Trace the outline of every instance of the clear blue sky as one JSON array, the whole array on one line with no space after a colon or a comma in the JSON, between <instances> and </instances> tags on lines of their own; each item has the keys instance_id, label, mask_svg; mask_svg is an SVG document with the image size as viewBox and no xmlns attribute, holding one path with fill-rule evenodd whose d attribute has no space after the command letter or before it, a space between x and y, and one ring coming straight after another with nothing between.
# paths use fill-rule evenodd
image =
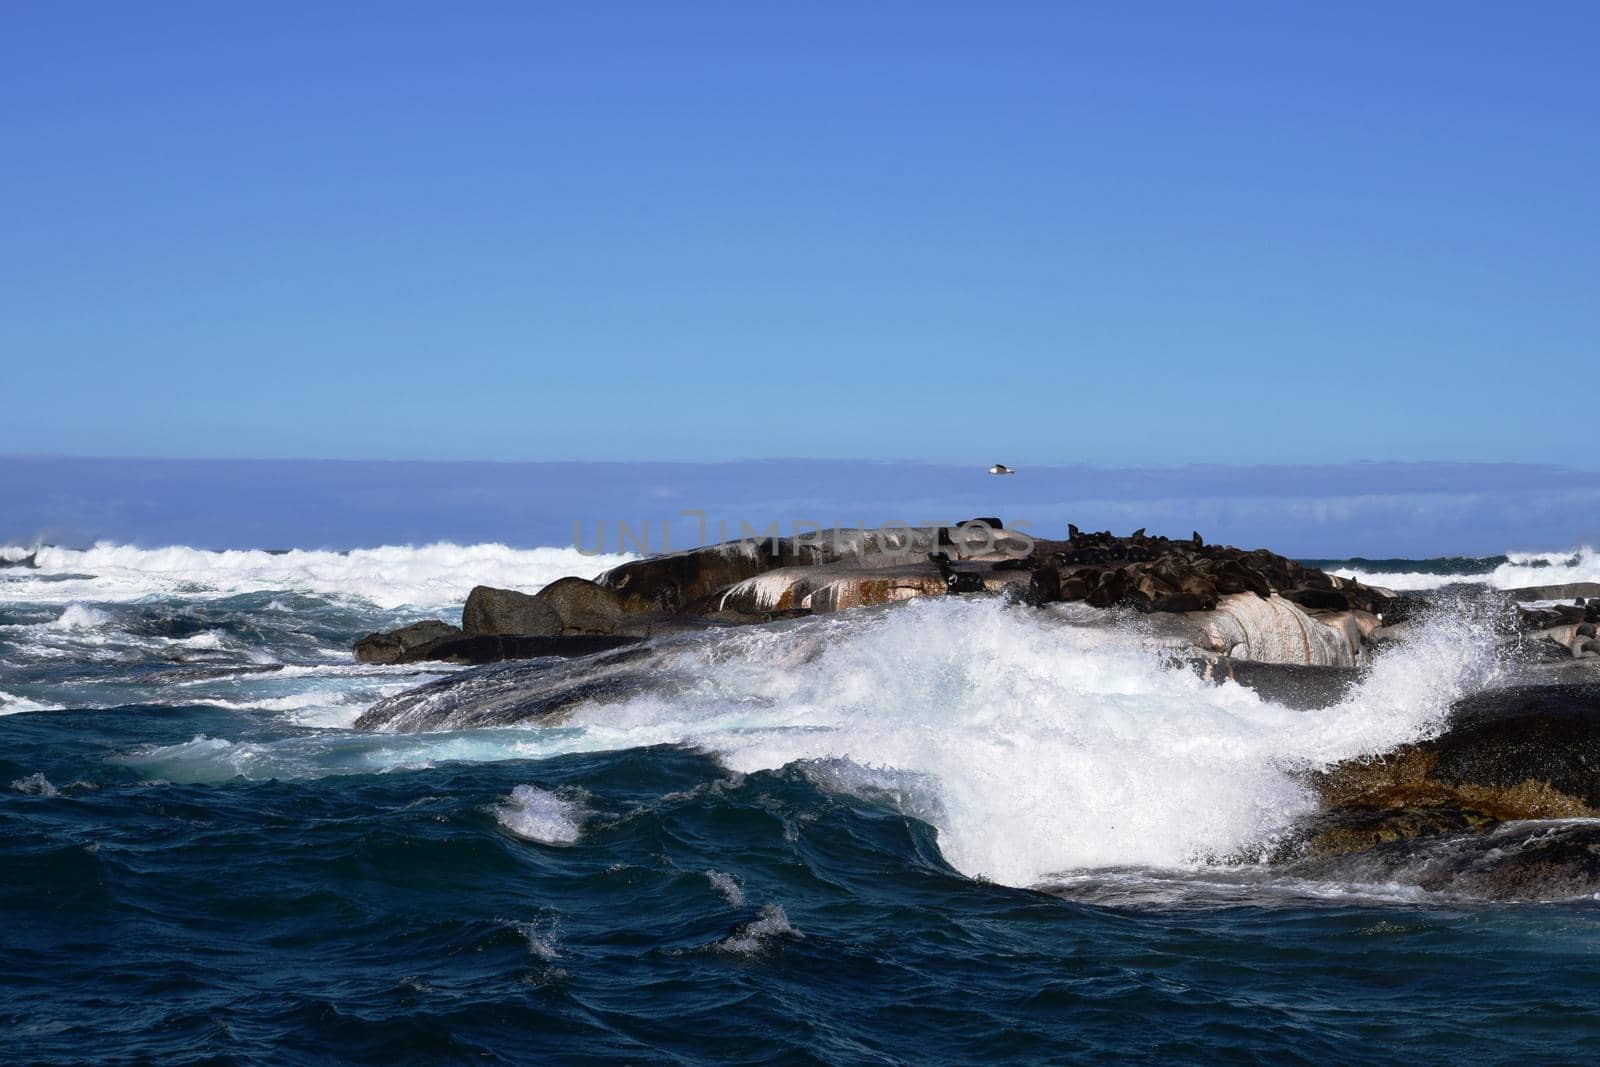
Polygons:
<instances>
[{"instance_id":1,"label":"clear blue sky","mask_svg":"<svg viewBox=\"0 0 1600 1067\"><path fill-rule=\"evenodd\" d=\"M854 456L960 462L1172 464L1378 460L1527 461L1600 466L1600 4L861 4L603 5L440 3L9 3L0 35L0 384L0 454L567 460Z\"/></svg>"}]
</instances>

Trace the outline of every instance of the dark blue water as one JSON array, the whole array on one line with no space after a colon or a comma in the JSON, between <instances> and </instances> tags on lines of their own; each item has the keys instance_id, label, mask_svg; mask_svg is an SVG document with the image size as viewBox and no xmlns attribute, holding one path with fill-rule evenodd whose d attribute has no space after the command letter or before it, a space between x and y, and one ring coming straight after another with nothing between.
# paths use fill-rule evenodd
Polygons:
<instances>
[{"instance_id":1,"label":"dark blue water","mask_svg":"<svg viewBox=\"0 0 1600 1067\"><path fill-rule=\"evenodd\" d=\"M1110 1062L1583 1062L1600 1042L1600 903L1480 904L1405 887L1293 883L1248 868L1079 870L1056 890L988 884L951 868L926 810L891 791L830 788L838 778L797 762L743 775L689 745L621 742L616 749L564 754L561 728L411 736L365 735L348 728L363 707L437 674L353 665L347 647L357 634L422 612L326 593L325 559L278 590L260 590L259 559L176 580L145 556L93 578L9 572L0 605L0 853L0 1061L214 1063L826 1062L831 1063ZM902 668L941 671L952 702L974 685L1007 686L968 661L939 658L955 641ZM1105 839L1120 815L1088 816L1064 809L1052 832ZM1049 679L1049 642L1017 654L1018 679ZM1177 708L1177 719L1149 719L1151 752L1175 723L1213 721ZM1140 729L1142 704L1106 721L1120 732ZM415 560L386 577L431 589ZM984 763L952 789L981 789ZM1001 810L994 831L1017 834Z\"/></svg>"},{"instance_id":2,"label":"dark blue water","mask_svg":"<svg viewBox=\"0 0 1600 1067\"><path fill-rule=\"evenodd\" d=\"M709 758L674 747L290 781L176 785L147 780L107 759L142 744L177 744L199 733L269 740L286 732L273 718L207 708L133 707L0 718L0 794L0 1015L10 1060L145 1059L167 1062L589 1062L1054 1062L1112 1057L1150 1062L1444 1062L1492 1048L1491 1059L1573 1060L1600 1035L1600 911L1594 904L1476 907L1209 898L1160 906L1096 906L967 880L945 866L929 827L881 805L825 793L793 771L731 776ZM568 846L544 845L511 836L492 813L515 786L530 783L581 804L581 838ZM41 773L58 795L24 793Z\"/></svg>"}]
</instances>

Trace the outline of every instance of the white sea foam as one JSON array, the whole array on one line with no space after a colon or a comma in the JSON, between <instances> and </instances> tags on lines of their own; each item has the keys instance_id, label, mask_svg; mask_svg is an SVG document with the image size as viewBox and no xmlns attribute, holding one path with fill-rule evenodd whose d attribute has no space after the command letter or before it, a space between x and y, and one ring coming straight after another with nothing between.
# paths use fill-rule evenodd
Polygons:
<instances>
[{"instance_id":1,"label":"white sea foam","mask_svg":"<svg viewBox=\"0 0 1600 1067\"><path fill-rule=\"evenodd\" d=\"M727 901L731 906L738 907L743 904L744 897L742 889L738 882L730 874L715 870L707 870L706 875L712 887L718 891Z\"/></svg>"},{"instance_id":2,"label":"white sea foam","mask_svg":"<svg viewBox=\"0 0 1600 1067\"><path fill-rule=\"evenodd\" d=\"M718 951L749 957L764 955L778 939L798 937L799 933L791 924L784 909L779 904L770 903L763 906L759 918L742 926L728 937L712 946Z\"/></svg>"},{"instance_id":3,"label":"white sea foam","mask_svg":"<svg viewBox=\"0 0 1600 1067\"><path fill-rule=\"evenodd\" d=\"M59 795L58 789L47 779L43 773L34 773L23 778L15 780L10 783L12 789L25 794L47 797L55 797Z\"/></svg>"},{"instance_id":4,"label":"white sea foam","mask_svg":"<svg viewBox=\"0 0 1600 1067\"><path fill-rule=\"evenodd\" d=\"M29 712L60 710L60 706L36 701L9 693L0 690L0 715L6 715Z\"/></svg>"},{"instance_id":5,"label":"white sea foam","mask_svg":"<svg viewBox=\"0 0 1600 1067\"><path fill-rule=\"evenodd\" d=\"M1507 562L1492 569L1476 573L1443 575L1434 573L1369 571L1348 567L1332 568L1330 573L1359 580L1364 583L1397 590L1425 590L1462 582L1477 582L1504 589L1583 582L1600 582L1600 554L1590 547L1584 546L1569 551L1540 553L1507 553Z\"/></svg>"},{"instance_id":6,"label":"white sea foam","mask_svg":"<svg viewBox=\"0 0 1600 1067\"><path fill-rule=\"evenodd\" d=\"M111 616L106 612L78 603L71 603L63 611L60 617L47 625L52 629L65 630L96 629L111 622Z\"/></svg>"},{"instance_id":7,"label":"white sea foam","mask_svg":"<svg viewBox=\"0 0 1600 1067\"><path fill-rule=\"evenodd\" d=\"M561 932L560 914L553 909L548 909L539 919L529 922L516 921L511 924L524 938L530 952L541 960L552 961L560 958L559 943Z\"/></svg>"},{"instance_id":8,"label":"white sea foam","mask_svg":"<svg viewBox=\"0 0 1600 1067\"><path fill-rule=\"evenodd\" d=\"M505 800L493 808L497 820L504 828L517 837L543 844L560 845L572 844L581 837L584 812L581 802L529 785L517 785Z\"/></svg>"},{"instance_id":9,"label":"white sea foam","mask_svg":"<svg viewBox=\"0 0 1600 1067\"><path fill-rule=\"evenodd\" d=\"M413 607L422 610L440 610L461 605L473 585L484 584L532 592L564 575L592 576L632 557L619 555L585 555L571 547L512 548L501 544L388 546L342 552L303 550L275 553L256 550L212 551L180 546L150 549L102 542L87 551L44 546L37 551L37 568L0 571L0 601L90 600L111 603L168 595L215 597L254 592L291 592L358 598L383 608Z\"/></svg>"}]
</instances>

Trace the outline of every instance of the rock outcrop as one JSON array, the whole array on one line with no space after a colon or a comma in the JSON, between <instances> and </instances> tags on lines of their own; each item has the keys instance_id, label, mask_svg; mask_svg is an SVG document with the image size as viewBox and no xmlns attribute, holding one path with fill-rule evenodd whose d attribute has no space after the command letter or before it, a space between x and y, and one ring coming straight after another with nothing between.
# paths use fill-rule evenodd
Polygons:
<instances>
[{"instance_id":1,"label":"rock outcrop","mask_svg":"<svg viewBox=\"0 0 1600 1067\"><path fill-rule=\"evenodd\" d=\"M869 570L888 569L928 562L929 553L944 553L951 558L996 561L1027 556L1033 545L1032 539L1004 532L999 519L983 518L948 527L823 530L797 537L747 538L625 563L600 575L595 582L616 592L626 612L671 615L720 611L723 594L734 586L773 571L843 564Z\"/></svg>"},{"instance_id":2,"label":"rock outcrop","mask_svg":"<svg viewBox=\"0 0 1600 1067\"><path fill-rule=\"evenodd\" d=\"M1445 833L1421 839L1394 840L1359 852L1311 857L1285 866L1281 872L1299 879L1391 885L1407 885L1449 896L1483 900L1537 902L1592 897L1600 888L1600 820L1586 819L1546 819L1498 823L1480 831Z\"/></svg>"},{"instance_id":3,"label":"rock outcrop","mask_svg":"<svg viewBox=\"0 0 1600 1067\"><path fill-rule=\"evenodd\" d=\"M1485 828L1513 821L1600 816L1600 683L1490 689L1458 701L1441 736L1401 748L1377 758L1346 762L1310 778L1325 806L1297 844L1313 857L1364 850L1384 843Z\"/></svg>"},{"instance_id":4,"label":"rock outcrop","mask_svg":"<svg viewBox=\"0 0 1600 1067\"><path fill-rule=\"evenodd\" d=\"M439 620L425 620L385 633L371 633L358 640L353 648L358 662L377 664L392 664L413 661L410 656L440 641L461 637L463 630Z\"/></svg>"},{"instance_id":5,"label":"rock outcrop","mask_svg":"<svg viewBox=\"0 0 1600 1067\"><path fill-rule=\"evenodd\" d=\"M1571 583L1509 589L1504 591L1505 595L1514 600L1526 602L1533 601L1584 600L1600 597L1600 582L1579 582Z\"/></svg>"},{"instance_id":6,"label":"rock outcrop","mask_svg":"<svg viewBox=\"0 0 1600 1067\"><path fill-rule=\"evenodd\" d=\"M746 579L719 593L716 610L751 616L815 613L822 614L856 607L886 604L926 596L945 595L948 582L933 562L925 561L897 566L881 566L869 569L849 563L776 568Z\"/></svg>"},{"instance_id":7,"label":"rock outcrop","mask_svg":"<svg viewBox=\"0 0 1600 1067\"><path fill-rule=\"evenodd\" d=\"M461 630L471 635L530 635L549 636L559 634L562 629L562 619L554 606L537 596L516 591L478 585L471 590L464 606Z\"/></svg>"},{"instance_id":8,"label":"rock outcrop","mask_svg":"<svg viewBox=\"0 0 1600 1067\"><path fill-rule=\"evenodd\" d=\"M649 637L711 625L741 625L947 595L1007 594L1041 607L1077 602L1101 609L1128 609L1151 617L1156 636L1169 643L1232 659L1312 666L1358 667L1381 625L1398 623L1415 607L1411 601L1300 565L1270 552L1206 544L1198 534L1189 539L1070 531L1067 541L1039 540L1004 529L999 519L983 518L945 527L828 530L791 538L748 539L631 561L589 580L565 577L535 594L479 586L472 591L463 613L463 634L484 637L603 635ZM478 642L470 656L544 646Z\"/></svg>"},{"instance_id":9,"label":"rock outcrop","mask_svg":"<svg viewBox=\"0 0 1600 1067\"><path fill-rule=\"evenodd\" d=\"M426 662L444 662L462 665L477 665L509 659L584 656L638 642L638 637L619 635L568 634L525 635L490 632L467 632L438 620L426 620L391 632L369 634L355 644L357 662L380 664L404 664Z\"/></svg>"}]
</instances>

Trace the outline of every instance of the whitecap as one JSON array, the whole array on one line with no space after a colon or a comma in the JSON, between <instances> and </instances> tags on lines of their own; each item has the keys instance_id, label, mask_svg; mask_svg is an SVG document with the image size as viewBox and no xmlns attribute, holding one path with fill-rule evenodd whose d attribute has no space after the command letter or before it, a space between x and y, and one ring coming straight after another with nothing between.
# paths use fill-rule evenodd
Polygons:
<instances>
[{"instance_id":1,"label":"whitecap","mask_svg":"<svg viewBox=\"0 0 1600 1067\"><path fill-rule=\"evenodd\" d=\"M47 779L43 773L35 773L24 778L15 780L10 783L12 789L25 794L46 797L55 797L59 795L59 791Z\"/></svg>"},{"instance_id":2,"label":"whitecap","mask_svg":"<svg viewBox=\"0 0 1600 1067\"><path fill-rule=\"evenodd\" d=\"M716 951L749 957L762 956L773 947L773 943L779 939L799 937L799 932L793 927L781 905L770 903L762 906L759 918L738 928L735 932L713 946Z\"/></svg>"},{"instance_id":3,"label":"whitecap","mask_svg":"<svg viewBox=\"0 0 1600 1067\"><path fill-rule=\"evenodd\" d=\"M574 843L581 837L584 812L581 803L531 785L517 785L504 801L493 808L497 821L512 834L522 839L548 845L566 845Z\"/></svg>"},{"instance_id":4,"label":"whitecap","mask_svg":"<svg viewBox=\"0 0 1600 1067\"><path fill-rule=\"evenodd\" d=\"M705 874L712 887L724 897L730 905L737 907L742 906L744 899L744 895L741 887L731 874L715 870L707 870Z\"/></svg>"},{"instance_id":5,"label":"whitecap","mask_svg":"<svg viewBox=\"0 0 1600 1067\"><path fill-rule=\"evenodd\" d=\"M58 618L47 625L52 629L63 630L93 629L101 627L111 622L111 616L104 611L78 603L70 603Z\"/></svg>"},{"instance_id":6,"label":"whitecap","mask_svg":"<svg viewBox=\"0 0 1600 1067\"><path fill-rule=\"evenodd\" d=\"M59 705L43 703L2 691L0 691L0 716L21 713L62 710Z\"/></svg>"}]
</instances>

